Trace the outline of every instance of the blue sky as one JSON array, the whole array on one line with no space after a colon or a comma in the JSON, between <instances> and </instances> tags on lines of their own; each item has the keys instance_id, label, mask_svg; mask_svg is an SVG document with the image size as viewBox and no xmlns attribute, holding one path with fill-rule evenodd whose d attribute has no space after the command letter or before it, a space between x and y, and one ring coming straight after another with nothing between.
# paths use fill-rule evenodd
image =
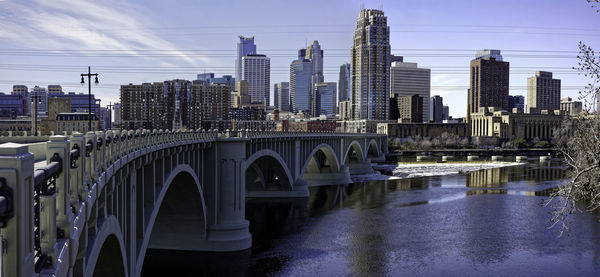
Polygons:
<instances>
[{"instance_id":1,"label":"blue sky","mask_svg":"<svg viewBox=\"0 0 600 277\"><path fill-rule=\"evenodd\" d=\"M367 8L383 8L391 28L391 43L394 54L405 56L405 61L416 62L421 66L432 68L432 95L439 94L450 107L450 114L455 117L464 116L466 108L466 89L468 85L468 66L476 49L491 48L503 50L504 60L511 62L511 94L525 94L526 78L538 70L554 71L556 78L562 79L563 96L577 97L577 89L589 82L569 68L577 65L577 42L583 41L600 50L600 15L584 0L448 0L344 1L340 0L264 1L157 1L11 0L0 0L0 92L10 92L13 84L37 85L62 84L65 91L87 92L87 88L79 86L79 73L87 71L88 64L99 74L100 84L92 90L103 99L102 105L118 101L120 84L161 81L175 78L194 79L196 73L210 72L233 75L237 35L255 36L257 51L271 57L272 70L271 83L289 80L289 63L295 58L297 49L305 47L307 41L318 40L324 49L325 81L337 81L339 65L350 60L350 50L355 21L362 4Z\"/></svg>"}]
</instances>

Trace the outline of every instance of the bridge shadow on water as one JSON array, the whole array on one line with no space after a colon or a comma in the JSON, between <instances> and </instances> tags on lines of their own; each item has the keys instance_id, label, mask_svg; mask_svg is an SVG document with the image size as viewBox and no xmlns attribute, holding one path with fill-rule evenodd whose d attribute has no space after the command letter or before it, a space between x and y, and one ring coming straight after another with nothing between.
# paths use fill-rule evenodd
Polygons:
<instances>
[{"instance_id":1,"label":"bridge shadow on water","mask_svg":"<svg viewBox=\"0 0 600 277\"><path fill-rule=\"evenodd\" d=\"M362 183L314 187L310 187L310 196L303 198L259 198L246 200L246 218L250 223L250 232L252 236L252 248L247 250L227 253L215 252L201 252L155 249L148 249L146 254L142 272L142 276L262 276L275 274L283 267L290 258L282 255L260 255L271 250L279 239L287 235L298 233L307 233L319 216L339 208L359 203L362 208L367 208L382 205L387 185L386 181L377 181ZM303 252L311 256L317 256L323 254L316 250L304 249Z\"/></svg>"}]
</instances>

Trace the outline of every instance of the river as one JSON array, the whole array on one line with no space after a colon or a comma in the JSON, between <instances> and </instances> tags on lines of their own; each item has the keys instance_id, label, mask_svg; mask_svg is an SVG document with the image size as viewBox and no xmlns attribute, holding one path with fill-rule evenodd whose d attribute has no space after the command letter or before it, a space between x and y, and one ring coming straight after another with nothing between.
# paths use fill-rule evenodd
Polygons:
<instances>
[{"instance_id":1,"label":"river","mask_svg":"<svg viewBox=\"0 0 600 277\"><path fill-rule=\"evenodd\" d=\"M598 216L588 213L576 214L569 217L569 231L561 237L557 237L557 229L549 229L550 209L540 205L550 190L560 184L565 171L560 160L554 160L549 163L530 162L524 165L480 170L471 173L394 180L372 181L336 186L310 187L310 198L298 199L247 199L246 213L253 239L253 249L232 253L202 253L149 250L142 275L202 276L464 276L600 276L600 225Z\"/></svg>"}]
</instances>

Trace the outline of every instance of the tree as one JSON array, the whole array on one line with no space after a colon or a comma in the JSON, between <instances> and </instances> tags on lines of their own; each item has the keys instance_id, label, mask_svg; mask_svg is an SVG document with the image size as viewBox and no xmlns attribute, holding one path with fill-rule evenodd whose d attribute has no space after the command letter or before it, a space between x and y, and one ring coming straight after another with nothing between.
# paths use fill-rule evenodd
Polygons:
<instances>
[{"instance_id":1,"label":"tree","mask_svg":"<svg viewBox=\"0 0 600 277\"><path fill-rule=\"evenodd\" d=\"M598 102L598 96L600 92L600 56L589 46L579 41L578 67L573 67L591 81L580 94L579 98L584 101L584 111L581 115L568 119L559 131L559 137L568 137L568 139L558 141L558 146L564 157L569 169L567 173L567 183L557 189L546 202L546 206L551 205L553 209L551 218L552 226L560 226L559 235L568 229L566 221L569 214L582 212L577 203L583 203L586 211L594 211L600 207L600 106ZM595 8L599 7L600 0L586 0ZM600 12L600 8L596 11Z\"/></svg>"},{"instance_id":2,"label":"tree","mask_svg":"<svg viewBox=\"0 0 600 277\"><path fill-rule=\"evenodd\" d=\"M528 146L528 144L526 140L520 137L517 137L514 141L513 143L514 147L519 149L520 148L524 148Z\"/></svg>"}]
</instances>

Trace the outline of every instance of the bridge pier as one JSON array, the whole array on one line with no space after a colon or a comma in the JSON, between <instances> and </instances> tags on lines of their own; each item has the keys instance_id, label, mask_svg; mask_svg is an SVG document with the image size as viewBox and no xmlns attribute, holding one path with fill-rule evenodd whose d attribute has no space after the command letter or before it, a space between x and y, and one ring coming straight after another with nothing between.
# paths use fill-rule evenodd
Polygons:
<instances>
[{"instance_id":1,"label":"bridge pier","mask_svg":"<svg viewBox=\"0 0 600 277\"><path fill-rule=\"evenodd\" d=\"M206 240L196 249L202 251L216 251L220 252L244 250L251 247L251 236L249 232L249 223L245 218L245 173L243 169L243 162L245 158L247 140L238 138L219 138L217 144L208 151L210 159L209 164L213 164L213 171L205 176L207 182L204 188L207 204L208 210L212 213L207 213L207 227Z\"/></svg>"}]
</instances>

